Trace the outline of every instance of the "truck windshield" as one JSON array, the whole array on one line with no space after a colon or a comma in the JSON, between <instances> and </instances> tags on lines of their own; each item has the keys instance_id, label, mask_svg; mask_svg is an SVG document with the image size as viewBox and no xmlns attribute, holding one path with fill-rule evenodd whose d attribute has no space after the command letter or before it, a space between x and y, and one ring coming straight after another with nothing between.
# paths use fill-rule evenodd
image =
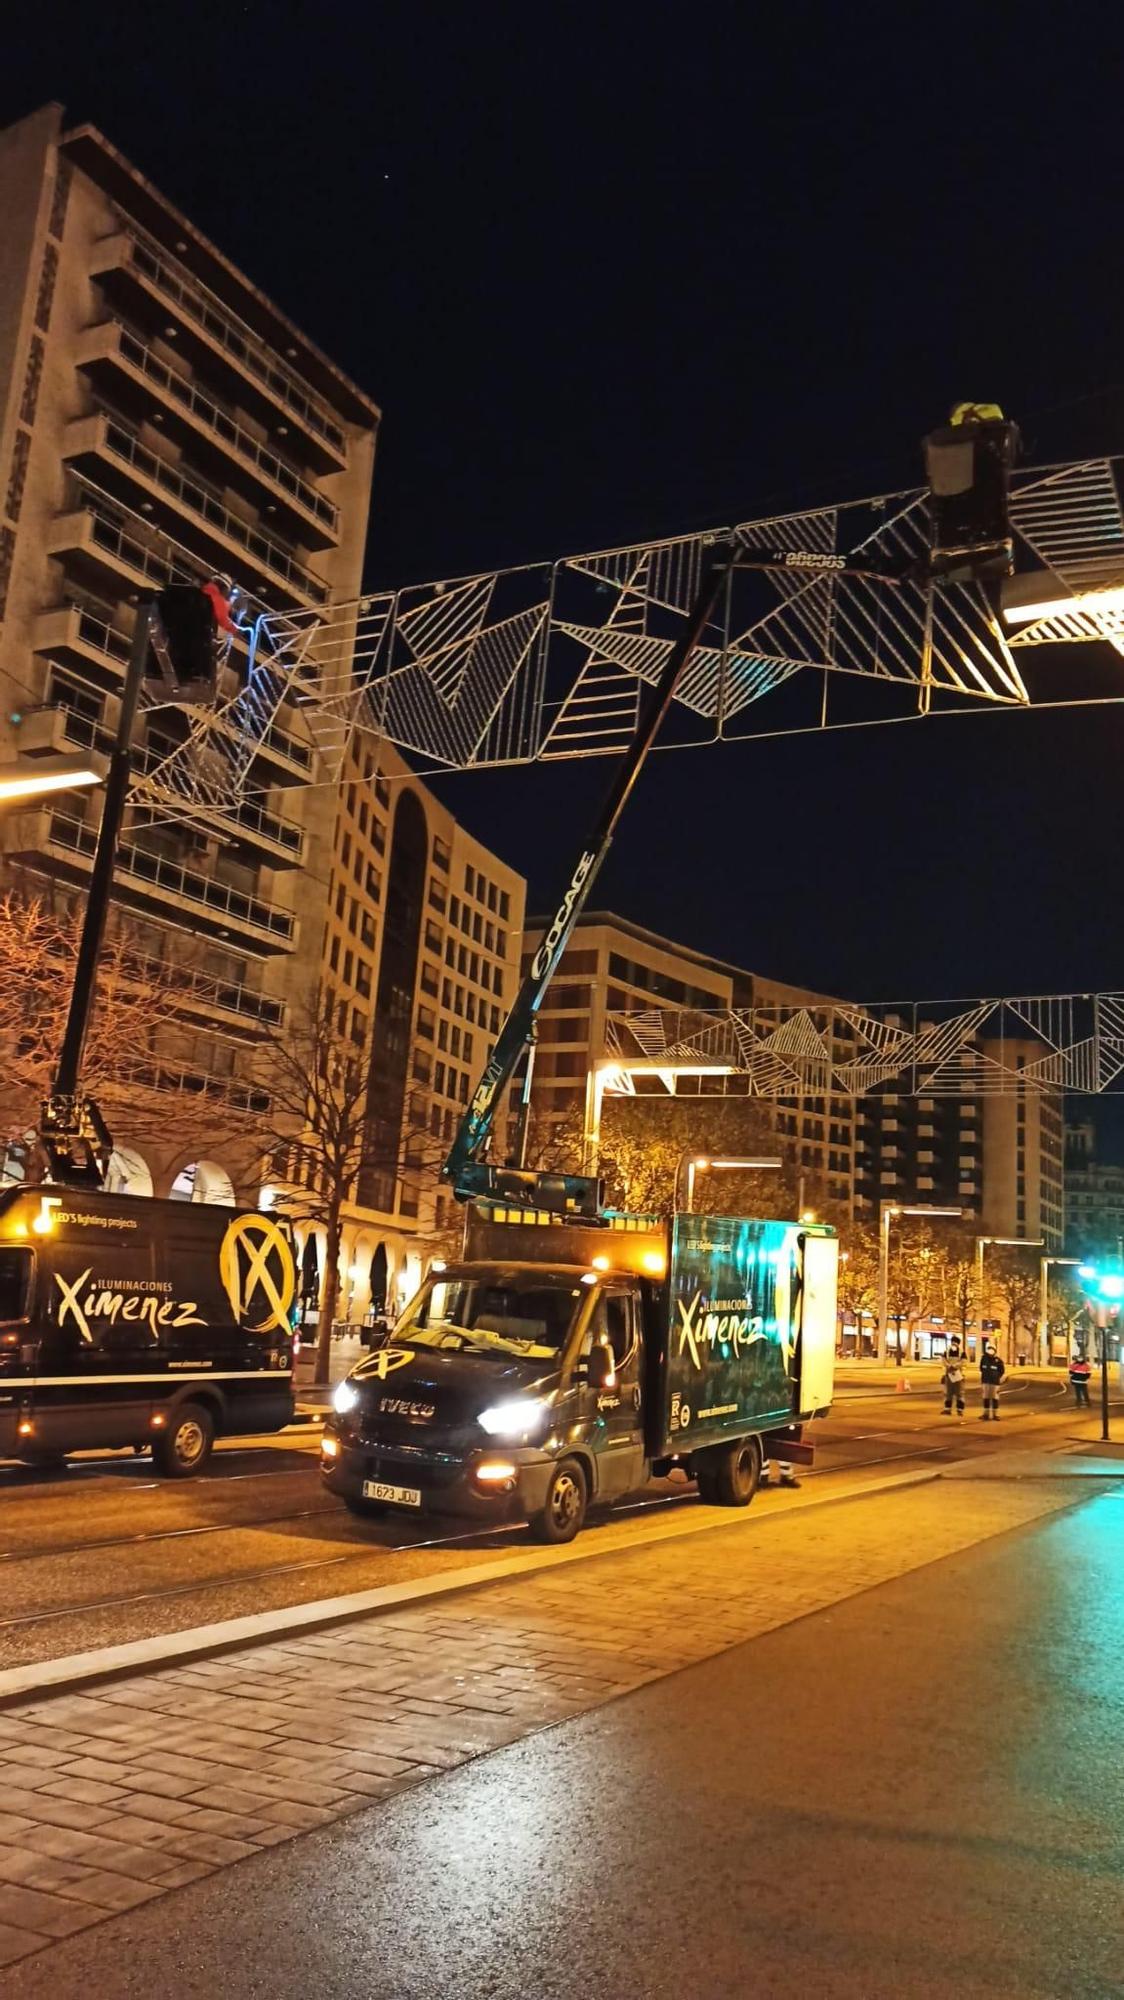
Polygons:
<instances>
[{"instance_id":1,"label":"truck windshield","mask_svg":"<svg viewBox=\"0 0 1124 2000\"><path fill-rule=\"evenodd\" d=\"M26 1316L32 1264L32 1252L27 1248L1 1247L0 1252L0 1323L16 1321Z\"/></svg>"},{"instance_id":2,"label":"truck windshield","mask_svg":"<svg viewBox=\"0 0 1124 2000\"><path fill-rule=\"evenodd\" d=\"M472 1277L431 1278L395 1331L395 1341L406 1339L419 1346L502 1353L528 1359L553 1360L561 1353L583 1297L582 1288L562 1276L552 1279L541 1273L493 1272Z\"/></svg>"}]
</instances>

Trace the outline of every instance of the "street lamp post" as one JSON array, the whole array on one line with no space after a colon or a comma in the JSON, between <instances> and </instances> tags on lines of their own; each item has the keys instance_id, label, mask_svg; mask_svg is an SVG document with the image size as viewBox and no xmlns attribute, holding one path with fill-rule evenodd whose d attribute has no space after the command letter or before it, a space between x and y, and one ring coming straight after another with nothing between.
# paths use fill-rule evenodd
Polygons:
<instances>
[{"instance_id":1,"label":"street lamp post","mask_svg":"<svg viewBox=\"0 0 1124 2000\"><path fill-rule=\"evenodd\" d=\"M985 1246L998 1246L1028 1248L1041 1247L1043 1239L1014 1238L996 1235L976 1236L977 1281L976 1285L977 1309L980 1322L980 1336L982 1341L984 1257ZM1013 1365L1016 1358L1009 1341L1008 1346L1008 1358Z\"/></svg>"},{"instance_id":2,"label":"street lamp post","mask_svg":"<svg viewBox=\"0 0 1124 2000\"><path fill-rule=\"evenodd\" d=\"M1049 1256L1044 1254L1040 1260L1039 1359L1042 1366L1049 1366L1048 1276L1048 1269L1052 1266L1080 1266L1082 1259L1059 1256Z\"/></svg>"},{"instance_id":3,"label":"street lamp post","mask_svg":"<svg viewBox=\"0 0 1124 2000\"><path fill-rule=\"evenodd\" d=\"M878 1359L883 1363L887 1357L890 1225L893 1218L903 1216L916 1216L961 1217L964 1211L958 1207L948 1207L925 1204L904 1204L883 1200L880 1205L879 1309L878 1322Z\"/></svg>"},{"instance_id":4,"label":"street lamp post","mask_svg":"<svg viewBox=\"0 0 1124 2000\"><path fill-rule=\"evenodd\" d=\"M676 1207L683 1171L686 1167L686 1199L683 1205L685 1213L693 1212L695 1181L698 1172L718 1170L775 1170L783 1168L784 1160L776 1156L760 1157L719 1158L698 1156L686 1153L681 1156L676 1168L675 1185Z\"/></svg>"}]
</instances>

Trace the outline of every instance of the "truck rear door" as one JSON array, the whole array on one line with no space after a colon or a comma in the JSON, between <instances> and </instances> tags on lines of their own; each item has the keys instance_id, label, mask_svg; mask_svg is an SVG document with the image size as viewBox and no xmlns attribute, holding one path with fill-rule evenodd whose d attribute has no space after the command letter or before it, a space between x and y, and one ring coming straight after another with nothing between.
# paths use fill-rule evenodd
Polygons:
<instances>
[{"instance_id":1,"label":"truck rear door","mask_svg":"<svg viewBox=\"0 0 1124 2000\"><path fill-rule=\"evenodd\" d=\"M799 1413L806 1416L830 1407L833 1397L836 1333L838 1254L838 1240L833 1236L807 1235L804 1240L801 1301Z\"/></svg>"}]
</instances>

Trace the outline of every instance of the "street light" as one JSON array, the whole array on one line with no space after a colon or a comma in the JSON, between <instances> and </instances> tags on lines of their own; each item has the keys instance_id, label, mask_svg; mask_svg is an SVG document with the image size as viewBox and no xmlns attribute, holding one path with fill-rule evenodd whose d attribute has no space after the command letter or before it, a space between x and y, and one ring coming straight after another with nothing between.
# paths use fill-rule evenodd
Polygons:
<instances>
[{"instance_id":1,"label":"street light","mask_svg":"<svg viewBox=\"0 0 1124 2000\"><path fill-rule=\"evenodd\" d=\"M984 1247L991 1245L1009 1247L1041 1247L1043 1239L1028 1239L1024 1237L1015 1238L996 1235L976 1236L976 1252L977 1274L976 1288L977 1306L980 1322L980 1331L982 1340L984 1257ZM1010 1342L1008 1346L1009 1359L1013 1362L1015 1358Z\"/></svg>"},{"instance_id":2,"label":"street light","mask_svg":"<svg viewBox=\"0 0 1124 2000\"><path fill-rule=\"evenodd\" d=\"M685 1154L680 1157L676 1170L675 1187L677 1197L683 1167L687 1169L685 1212L693 1212L695 1179L698 1172L717 1170L777 1170L783 1168L784 1160L776 1156L764 1157L715 1158Z\"/></svg>"},{"instance_id":3,"label":"street light","mask_svg":"<svg viewBox=\"0 0 1124 2000\"><path fill-rule=\"evenodd\" d=\"M893 1217L916 1215L960 1218L964 1211L958 1207L948 1207L923 1204L904 1204L883 1200L880 1205L879 1317L878 1322L878 1359L885 1362L887 1354L890 1225Z\"/></svg>"},{"instance_id":4,"label":"street light","mask_svg":"<svg viewBox=\"0 0 1124 2000\"><path fill-rule=\"evenodd\" d=\"M21 801L56 792L95 786L104 782L107 762L97 753L78 756L53 756L36 763L21 761L8 765L0 765L0 802Z\"/></svg>"},{"instance_id":5,"label":"street light","mask_svg":"<svg viewBox=\"0 0 1124 2000\"><path fill-rule=\"evenodd\" d=\"M1040 1260L1040 1291L1039 1332L1040 1365L1049 1366L1048 1271L1049 1266L1077 1266L1081 1275L1093 1275L1092 1269L1077 1258L1058 1256L1048 1256L1044 1254Z\"/></svg>"}]
</instances>

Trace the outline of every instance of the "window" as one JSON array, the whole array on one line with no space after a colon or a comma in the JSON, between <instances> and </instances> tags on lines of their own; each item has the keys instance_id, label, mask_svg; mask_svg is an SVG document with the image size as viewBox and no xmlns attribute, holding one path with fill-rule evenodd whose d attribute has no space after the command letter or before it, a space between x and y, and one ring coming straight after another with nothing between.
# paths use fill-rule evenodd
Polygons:
<instances>
[{"instance_id":1,"label":"window","mask_svg":"<svg viewBox=\"0 0 1124 2000\"><path fill-rule=\"evenodd\" d=\"M460 1103L467 1103L469 1079L466 1071L459 1074L458 1083L457 1096Z\"/></svg>"},{"instance_id":2,"label":"window","mask_svg":"<svg viewBox=\"0 0 1124 2000\"><path fill-rule=\"evenodd\" d=\"M376 799L381 806L385 807L389 805L390 795L390 787L386 780L380 777L375 780L374 790Z\"/></svg>"},{"instance_id":3,"label":"window","mask_svg":"<svg viewBox=\"0 0 1124 2000\"><path fill-rule=\"evenodd\" d=\"M494 913L497 908L497 888L495 883L489 882L487 888L487 906L490 911Z\"/></svg>"},{"instance_id":4,"label":"window","mask_svg":"<svg viewBox=\"0 0 1124 2000\"><path fill-rule=\"evenodd\" d=\"M432 1065L429 1057L424 1051L416 1050L413 1057L412 1074L420 1082L426 1085L430 1085L432 1078Z\"/></svg>"},{"instance_id":5,"label":"window","mask_svg":"<svg viewBox=\"0 0 1124 2000\"><path fill-rule=\"evenodd\" d=\"M433 1040L435 1017L431 1009L423 1006L419 1006L417 1015L416 1032L427 1039Z\"/></svg>"},{"instance_id":6,"label":"window","mask_svg":"<svg viewBox=\"0 0 1124 2000\"><path fill-rule=\"evenodd\" d=\"M506 923L509 918L510 902L508 892L501 890L499 893L499 914L502 920Z\"/></svg>"},{"instance_id":7,"label":"window","mask_svg":"<svg viewBox=\"0 0 1124 2000\"><path fill-rule=\"evenodd\" d=\"M353 951L349 949L344 953L343 972L344 983L349 985L353 983L354 960Z\"/></svg>"},{"instance_id":8,"label":"window","mask_svg":"<svg viewBox=\"0 0 1124 2000\"><path fill-rule=\"evenodd\" d=\"M452 983L448 978L443 978L441 984L441 1005L447 1009L452 1007Z\"/></svg>"},{"instance_id":9,"label":"window","mask_svg":"<svg viewBox=\"0 0 1124 2000\"><path fill-rule=\"evenodd\" d=\"M459 1057L461 1052L461 1033L459 1027L453 1026L451 1030L450 1039L450 1048L453 1055Z\"/></svg>"},{"instance_id":10,"label":"window","mask_svg":"<svg viewBox=\"0 0 1124 2000\"><path fill-rule=\"evenodd\" d=\"M443 1019L439 1021L437 1031L437 1039L438 1047L444 1051L448 1049L448 1023Z\"/></svg>"},{"instance_id":11,"label":"window","mask_svg":"<svg viewBox=\"0 0 1124 2000\"><path fill-rule=\"evenodd\" d=\"M493 1036L499 1033L500 1019L498 1008L492 1005L490 1009L490 1030Z\"/></svg>"},{"instance_id":12,"label":"window","mask_svg":"<svg viewBox=\"0 0 1124 2000\"><path fill-rule=\"evenodd\" d=\"M446 912L447 900L445 887L433 878L429 886L428 898L430 905L442 914Z\"/></svg>"},{"instance_id":13,"label":"window","mask_svg":"<svg viewBox=\"0 0 1124 2000\"><path fill-rule=\"evenodd\" d=\"M420 977L421 990L429 996L436 999L439 991L439 980L436 968L427 961L423 961Z\"/></svg>"},{"instance_id":14,"label":"window","mask_svg":"<svg viewBox=\"0 0 1124 2000\"><path fill-rule=\"evenodd\" d=\"M446 1068L444 1062L438 1061L435 1066L433 1087L438 1094L445 1095L445 1084Z\"/></svg>"},{"instance_id":15,"label":"window","mask_svg":"<svg viewBox=\"0 0 1124 2000\"><path fill-rule=\"evenodd\" d=\"M345 833L341 845L340 853L341 865L346 868L350 863L352 845L350 833Z\"/></svg>"},{"instance_id":16,"label":"window","mask_svg":"<svg viewBox=\"0 0 1124 2000\"><path fill-rule=\"evenodd\" d=\"M496 950L495 939L495 928L490 922L484 924L484 932L483 941L486 949L490 952Z\"/></svg>"},{"instance_id":17,"label":"window","mask_svg":"<svg viewBox=\"0 0 1124 2000\"><path fill-rule=\"evenodd\" d=\"M366 887L368 895L374 900L378 900L381 894L381 878L373 864L368 863L366 867Z\"/></svg>"},{"instance_id":18,"label":"window","mask_svg":"<svg viewBox=\"0 0 1124 2000\"><path fill-rule=\"evenodd\" d=\"M449 921L454 924L459 924L460 913L461 905L458 897L454 895L449 897L448 910Z\"/></svg>"},{"instance_id":19,"label":"window","mask_svg":"<svg viewBox=\"0 0 1124 2000\"><path fill-rule=\"evenodd\" d=\"M344 886L341 882L337 887L335 903L336 914L338 919L343 920L346 904L346 894Z\"/></svg>"},{"instance_id":20,"label":"window","mask_svg":"<svg viewBox=\"0 0 1124 2000\"><path fill-rule=\"evenodd\" d=\"M476 1019L476 1015L477 1003L475 994L471 991L466 994L466 1018L471 1023L475 1023Z\"/></svg>"},{"instance_id":21,"label":"window","mask_svg":"<svg viewBox=\"0 0 1124 2000\"><path fill-rule=\"evenodd\" d=\"M360 928L360 941L364 947L370 949L374 947L376 934L375 919L369 911L365 910L361 913Z\"/></svg>"},{"instance_id":22,"label":"window","mask_svg":"<svg viewBox=\"0 0 1124 2000\"><path fill-rule=\"evenodd\" d=\"M367 835L370 818L370 806L368 801L364 800L359 809L358 816L358 823L360 831L363 835Z\"/></svg>"},{"instance_id":23,"label":"window","mask_svg":"<svg viewBox=\"0 0 1124 2000\"><path fill-rule=\"evenodd\" d=\"M483 927L483 919L478 912L473 914L472 921L472 929L471 933L473 941L477 943L481 942Z\"/></svg>"},{"instance_id":24,"label":"window","mask_svg":"<svg viewBox=\"0 0 1124 2000\"><path fill-rule=\"evenodd\" d=\"M435 952L439 952L441 947L441 932L439 926L431 919L427 919L425 924L424 941L427 948Z\"/></svg>"},{"instance_id":25,"label":"window","mask_svg":"<svg viewBox=\"0 0 1124 2000\"><path fill-rule=\"evenodd\" d=\"M333 936L329 957L330 968L333 973L338 971L340 947L340 941L338 936Z\"/></svg>"},{"instance_id":26,"label":"window","mask_svg":"<svg viewBox=\"0 0 1124 2000\"><path fill-rule=\"evenodd\" d=\"M463 1058L466 1062L471 1061L473 1056L474 1039L472 1034L466 1031L463 1036L462 1050Z\"/></svg>"},{"instance_id":27,"label":"window","mask_svg":"<svg viewBox=\"0 0 1124 2000\"><path fill-rule=\"evenodd\" d=\"M450 848L445 841L435 837L432 846L432 857L434 865L448 874L451 858Z\"/></svg>"},{"instance_id":28,"label":"window","mask_svg":"<svg viewBox=\"0 0 1124 2000\"><path fill-rule=\"evenodd\" d=\"M363 998L370 998L372 986L372 978L370 966L362 961L357 961L355 979L356 989Z\"/></svg>"},{"instance_id":29,"label":"window","mask_svg":"<svg viewBox=\"0 0 1124 2000\"><path fill-rule=\"evenodd\" d=\"M457 948L456 963L456 969L462 975L466 973L468 964L468 954L465 945L459 945Z\"/></svg>"},{"instance_id":30,"label":"window","mask_svg":"<svg viewBox=\"0 0 1124 2000\"><path fill-rule=\"evenodd\" d=\"M444 962L451 967L455 967L456 955L456 947L451 937L445 940L444 951Z\"/></svg>"},{"instance_id":31,"label":"window","mask_svg":"<svg viewBox=\"0 0 1124 2000\"><path fill-rule=\"evenodd\" d=\"M32 1265L32 1254L30 1249L6 1247L0 1248L0 1322L9 1323L23 1318L27 1311Z\"/></svg>"},{"instance_id":32,"label":"window","mask_svg":"<svg viewBox=\"0 0 1124 2000\"><path fill-rule=\"evenodd\" d=\"M470 895L475 894L475 871L471 865L466 863L464 873L464 888L466 893Z\"/></svg>"}]
</instances>

